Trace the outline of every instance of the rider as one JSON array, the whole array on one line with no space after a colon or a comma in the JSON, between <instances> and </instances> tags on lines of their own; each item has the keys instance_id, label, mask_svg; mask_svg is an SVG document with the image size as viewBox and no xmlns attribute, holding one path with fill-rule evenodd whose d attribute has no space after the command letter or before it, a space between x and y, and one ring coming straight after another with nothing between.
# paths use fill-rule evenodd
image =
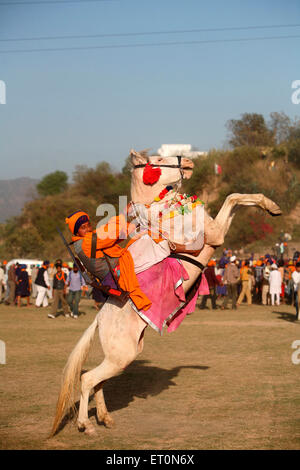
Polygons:
<instances>
[{"instance_id":1,"label":"rider","mask_svg":"<svg viewBox=\"0 0 300 470\"><path fill-rule=\"evenodd\" d=\"M115 277L117 277L119 285L122 289L130 293L130 297L138 309L146 310L152 305L148 298L141 290L135 273L133 260L131 255L127 248L131 242L127 243L127 238L136 227L127 222L123 214L111 218L107 224L99 226L97 230L93 230L88 214L79 210L69 216L66 221L72 234L72 242L77 255L88 271L98 277L105 285L105 279L113 271ZM120 246L126 239L125 247Z\"/></svg>"}]
</instances>

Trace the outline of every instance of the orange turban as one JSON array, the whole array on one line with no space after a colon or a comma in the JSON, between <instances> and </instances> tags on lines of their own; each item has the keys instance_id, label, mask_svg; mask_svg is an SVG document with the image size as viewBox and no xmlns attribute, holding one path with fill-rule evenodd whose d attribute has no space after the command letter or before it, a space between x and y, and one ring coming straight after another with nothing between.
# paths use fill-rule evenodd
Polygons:
<instances>
[{"instance_id":1,"label":"orange turban","mask_svg":"<svg viewBox=\"0 0 300 470\"><path fill-rule=\"evenodd\" d=\"M68 224L70 230L73 235L77 235L76 234L81 225L86 222L90 220L88 214L80 210L78 210L65 219L66 224Z\"/></svg>"}]
</instances>

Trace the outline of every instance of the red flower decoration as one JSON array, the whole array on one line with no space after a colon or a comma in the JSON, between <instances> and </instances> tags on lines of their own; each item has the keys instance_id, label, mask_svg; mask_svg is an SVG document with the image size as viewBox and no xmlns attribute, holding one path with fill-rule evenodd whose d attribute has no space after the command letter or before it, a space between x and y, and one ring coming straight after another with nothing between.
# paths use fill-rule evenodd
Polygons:
<instances>
[{"instance_id":1,"label":"red flower decoration","mask_svg":"<svg viewBox=\"0 0 300 470\"><path fill-rule=\"evenodd\" d=\"M162 199L168 192L169 191L165 188L166 189L163 189L159 195L159 198Z\"/></svg>"},{"instance_id":2,"label":"red flower decoration","mask_svg":"<svg viewBox=\"0 0 300 470\"><path fill-rule=\"evenodd\" d=\"M147 163L144 169L143 174L143 180L144 184L148 185L152 185L156 183L158 181L161 174L161 169L159 168L153 168L153 166L151 164Z\"/></svg>"}]
</instances>

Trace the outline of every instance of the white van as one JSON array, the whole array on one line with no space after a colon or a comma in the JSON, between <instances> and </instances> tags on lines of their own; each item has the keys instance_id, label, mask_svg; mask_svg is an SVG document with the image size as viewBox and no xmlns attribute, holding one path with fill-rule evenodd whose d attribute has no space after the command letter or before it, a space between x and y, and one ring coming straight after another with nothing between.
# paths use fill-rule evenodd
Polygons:
<instances>
[{"instance_id":1,"label":"white van","mask_svg":"<svg viewBox=\"0 0 300 470\"><path fill-rule=\"evenodd\" d=\"M43 262L43 260L33 259L13 259L9 261L6 266L6 280L7 278L7 274L10 266L13 264L19 263L19 265L22 265L23 264L27 266L27 269L26 269L29 275L31 275L31 270L33 266L38 266L36 265L42 266Z\"/></svg>"}]
</instances>

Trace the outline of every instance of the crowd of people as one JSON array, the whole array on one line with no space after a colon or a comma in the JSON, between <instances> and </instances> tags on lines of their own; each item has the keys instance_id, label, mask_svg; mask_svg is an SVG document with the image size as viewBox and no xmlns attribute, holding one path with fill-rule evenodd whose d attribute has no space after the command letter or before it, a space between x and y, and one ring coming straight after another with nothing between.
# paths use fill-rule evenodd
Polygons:
<instances>
[{"instance_id":1,"label":"crowd of people","mask_svg":"<svg viewBox=\"0 0 300 470\"><path fill-rule=\"evenodd\" d=\"M248 305L257 304L274 306L283 303L295 305L297 320L299 313L299 306L298 291L300 280L300 252L295 252L292 259L286 259L282 256L279 257L268 254L259 256L255 260L253 255L247 259L239 259L231 251L225 249L222 256L219 260L213 259L209 262L204 272L209 286L209 295L203 296L200 306L201 310L207 308L207 302L210 298L212 309L227 309L230 300L232 309L236 309L245 301Z\"/></svg>"},{"instance_id":2,"label":"crowd of people","mask_svg":"<svg viewBox=\"0 0 300 470\"><path fill-rule=\"evenodd\" d=\"M239 259L229 250L225 249L220 259L211 259L204 271L209 287L209 294L201 297L200 309L208 308L207 300L210 300L212 309L228 309L230 304L232 309L236 309L244 302L249 305L256 304L275 306L283 303L294 305L296 309L296 316L299 320L299 302L298 293L300 281L300 252L295 252L293 258L289 259L268 254L256 258L252 256L247 259ZM56 318L61 308L65 317L79 318L79 303L82 296L94 299L96 309L106 299L97 291L87 286L77 266L59 259L52 263L46 260L41 266L37 265L31 266L30 271L26 265L16 263L10 264L8 270L6 260L0 266L0 303L21 307L25 302L28 307L34 301L36 308L47 307L51 304L48 318Z\"/></svg>"},{"instance_id":3,"label":"crowd of people","mask_svg":"<svg viewBox=\"0 0 300 470\"><path fill-rule=\"evenodd\" d=\"M50 311L47 317L53 319L57 317L61 308L65 317L79 318L79 302L83 295L87 297L91 294L94 299L94 297L77 267L71 263L65 263L59 259L52 263L46 260L40 265L31 265L30 269L26 264L12 263L8 266L6 261L0 264L0 303L13 306L21 307L24 303L29 307L33 302L36 308L48 307L50 304Z\"/></svg>"}]
</instances>

